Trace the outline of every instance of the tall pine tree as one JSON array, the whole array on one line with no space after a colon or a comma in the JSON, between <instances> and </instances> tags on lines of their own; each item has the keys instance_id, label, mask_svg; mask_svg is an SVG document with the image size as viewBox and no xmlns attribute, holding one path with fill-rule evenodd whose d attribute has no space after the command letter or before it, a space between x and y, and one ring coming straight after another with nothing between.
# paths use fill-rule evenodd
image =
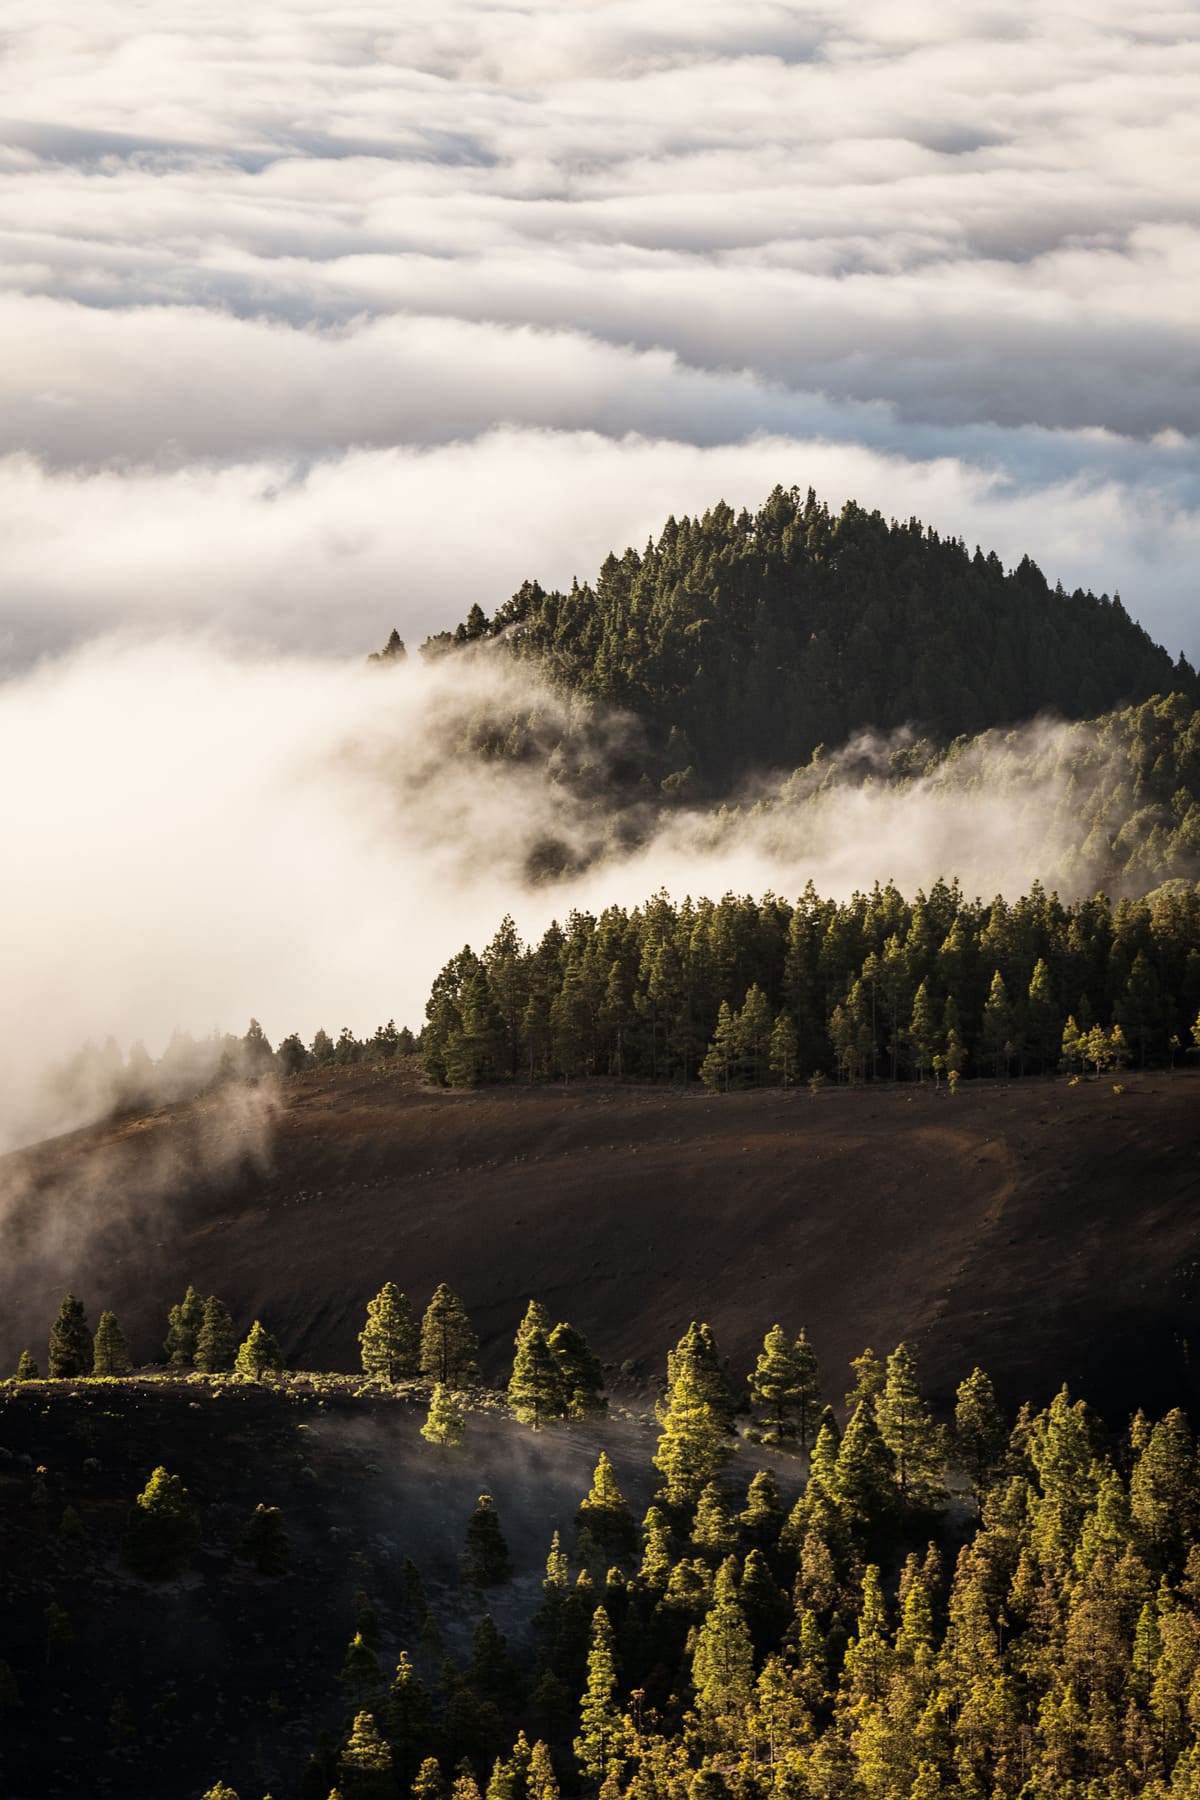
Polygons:
<instances>
[{"instance_id":1,"label":"tall pine tree","mask_svg":"<svg viewBox=\"0 0 1200 1800\"><path fill-rule=\"evenodd\" d=\"M93 1363L93 1342L83 1305L72 1293L64 1297L58 1316L51 1329L48 1360L49 1376L53 1379L70 1379L90 1375Z\"/></svg>"},{"instance_id":2,"label":"tall pine tree","mask_svg":"<svg viewBox=\"0 0 1200 1800\"><path fill-rule=\"evenodd\" d=\"M669 1505L693 1505L703 1488L718 1475L730 1454L726 1438L728 1404L716 1356L715 1342L708 1327L693 1322L669 1360L670 1386L661 1416L662 1429L654 1461L663 1478L663 1492Z\"/></svg>"},{"instance_id":3,"label":"tall pine tree","mask_svg":"<svg viewBox=\"0 0 1200 1800\"><path fill-rule=\"evenodd\" d=\"M476 1379L478 1342L461 1300L443 1283L438 1286L425 1312L421 1328L420 1362L421 1373L428 1379L453 1389L466 1388Z\"/></svg>"},{"instance_id":4,"label":"tall pine tree","mask_svg":"<svg viewBox=\"0 0 1200 1800\"><path fill-rule=\"evenodd\" d=\"M417 1338L409 1299L389 1280L368 1304L366 1322L359 1338L363 1372L369 1378L389 1383L394 1383L417 1374L419 1365Z\"/></svg>"},{"instance_id":5,"label":"tall pine tree","mask_svg":"<svg viewBox=\"0 0 1200 1800\"><path fill-rule=\"evenodd\" d=\"M99 1377L125 1376L132 1369L132 1363L127 1343L113 1312L105 1310L102 1314L94 1337L92 1374Z\"/></svg>"}]
</instances>

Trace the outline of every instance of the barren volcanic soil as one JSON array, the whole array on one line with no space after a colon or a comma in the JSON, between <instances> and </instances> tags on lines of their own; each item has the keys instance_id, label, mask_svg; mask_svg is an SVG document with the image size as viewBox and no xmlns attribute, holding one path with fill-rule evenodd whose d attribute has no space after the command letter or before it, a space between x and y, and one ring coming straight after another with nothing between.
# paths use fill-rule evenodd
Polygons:
<instances>
[{"instance_id":1,"label":"barren volcanic soil","mask_svg":"<svg viewBox=\"0 0 1200 1800\"><path fill-rule=\"evenodd\" d=\"M976 1362L989 1369L1008 1399L1044 1399L1065 1379L1115 1421L1130 1407L1192 1399L1200 1285L1200 1074L1126 1075L1120 1094L1111 1081L968 1082L955 1098L930 1086L718 1096L598 1085L456 1094L428 1091L411 1073L351 1069L296 1077L269 1097L246 1091L89 1128L3 1160L8 1313L0 1322L0 1366L11 1367L25 1342L43 1358L46 1332L65 1287L85 1298L93 1324L102 1306L114 1307L139 1358L157 1359L168 1306L190 1281L225 1298L241 1326L261 1316L296 1367L352 1369L365 1300L392 1276L421 1306L440 1279L461 1293L482 1336L485 1375L502 1377L516 1323L531 1293L584 1330L607 1363L635 1362L651 1378L691 1316L707 1318L740 1373L772 1321L808 1328L837 1395L847 1359L869 1343L882 1353L904 1337L916 1346L929 1390L943 1402Z\"/></svg>"}]
</instances>

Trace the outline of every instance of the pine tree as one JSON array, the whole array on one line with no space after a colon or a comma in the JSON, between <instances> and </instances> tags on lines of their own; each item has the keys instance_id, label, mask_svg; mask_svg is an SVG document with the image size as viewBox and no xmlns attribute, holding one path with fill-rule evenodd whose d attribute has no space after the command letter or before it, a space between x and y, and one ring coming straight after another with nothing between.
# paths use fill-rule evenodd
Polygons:
<instances>
[{"instance_id":1,"label":"pine tree","mask_svg":"<svg viewBox=\"0 0 1200 1800\"><path fill-rule=\"evenodd\" d=\"M616 1703L616 1670L613 1634L608 1614L603 1607L598 1607L593 1615L591 1641L587 1662L587 1681L580 1707L580 1731L574 1742L574 1752L581 1771L586 1778L598 1784L611 1775L619 1775L624 1760L624 1735L622 1719Z\"/></svg>"},{"instance_id":2,"label":"pine tree","mask_svg":"<svg viewBox=\"0 0 1200 1800\"><path fill-rule=\"evenodd\" d=\"M125 1542L126 1559L134 1573L148 1580L164 1580L180 1573L190 1560L197 1544L199 1535L196 1514L187 1490L177 1476L172 1476L161 1466L155 1469L146 1487L137 1498L129 1514Z\"/></svg>"},{"instance_id":3,"label":"pine tree","mask_svg":"<svg viewBox=\"0 0 1200 1800\"><path fill-rule=\"evenodd\" d=\"M338 1761L338 1781L345 1800L393 1800L395 1789L391 1750L379 1732L372 1714L366 1710L356 1714L348 1739Z\"/></svg>"},{"instance_id":4,"label":"pine tree","mask_svg":"<svg viewBox=\"0 0 1200 1800\"><path fill-rule=\"evenodd\" d=\"M892 1512L893 1480L893 1459L883 1439L871 1408L865 1403L860 1403L850 1421L839 1448L833 1482L833 1495L849 1524L860 1531L873 1532L888 1521Z\"/></svg>"},{"instance_id":5,"label":"pine tree","mask_svg":"<svg viewBox=\"0 0 1200 1800\"><path fill-rule=\"evenodd\" d=\"M21 1353L18 1363L15 1378L19 1381L36 1380L40 1378L38 1366L30 1351L26 1348Z\"/></svg>"},{"instance_id":6,"label":"pine tree","mask_svg":"<svg viewBox=\"0 0 1200 1800\"><path fill-rule=\"evenodd\" d=\"M421 1332L420 1362L421 1372L427 1379L454 1389L461 1389L470 1385L477 1375L478 1342L461 1301L443 1282L435 1292L424 1315Z\"/></svg>"},{"instance_id":7,"label":"pine tree","mask_svg":"<svg viewBox=\"0 0 1200 1800\"><path fill-rule=\"evenodd\" d=\"M810 1458L810 1483L815 1482L821 1486L827 1495L833 1496L836 1483L836 1465L841 1443L841 1436L832 1408L826 1407L822 1413Z\"/></svg>"},{"instance_id":8,"label":"pine tree","mask_svg":"<svg viewBox=\"0 0 1200 1800\"><path fill-rule=\"evenodd\" d=\"M351 1637L339 1677L340 1686L355 1709L360 1709L364 1702L377 1696L381 1687L381 1670L375 1645L362 1630L358 1628Z\"/></svg>"},{"instance_id":9,"label":"pine tree","mask_svg":"<svg viewBox=\"0 0 1200 1800\"><path fill-rule=\"evenodd\" d=\"M901 1344L888 1359L885 1387L876 1404L876 1420L882 1436L895 1461L896 1479L902 1501L907 1505L930 1506L943 1493L943 1454L940 1434L920 1394L914 1359L906 1344Z\"/></svg>"},{"instance_id":10,"label":"pine tree","mask_svg":"<svg viewBox=\"0 0 1200 1800\"><path fill-rule=\"evenodd\" d=\"M584 1335L567 1322L559 1322L549 1334L548 1345L558 1367L569 1418L578 1419L603 1415L607 1410L603 1367L592 1352Z\"/></svg>"},{"instance_id":11,"label":"pine tree","mask_svg":"<svg viewBox=\"0 0 1200 1800\"><path fill-rule=\"evenodd\" d=\"M871 1348L867 1348L857 1357L852 1360L850 1365L855 1377L854 1387L845 1395L846 1412L851 1416L860 1404L866 1404L873 1409L886 1384L886 1368Z\"/></svg>"},{"instance_id":12,"label":"pine tree","mask_svg":"<svg viewBox=\"0 0 1200 1800\"><path fill-rule=\"evenodd\" d=\"M767 1333L750 1382L750 1397L754 1423L766 1434L768 1442L780 1442L797 1434L797 1415L803 1395L805 1377L797 1350L777 1323Z\"/></svg>"},{"instance_id":13,"label":"pine tree","mask_svg":"<svg viewBox=\"0 0 1200 1800\"><path fill-rule=\"evenodd\" d=\"M464 1442L466 1426L464 1412L452 1393L440 1383L435 1383L431 1397L427 1417L421 1429L421 1436L428 1442L448 1448L459 1448Z\"/></svg>"},{"instance_id":14,"label":"pine tree","mask_svg":"<svg viewBox=\"0 0 1200 1800\"><path fill-rule=\"evenodd\" d=\"M1108 1066L1110 1050L1109 1036L1103 1026L1096 1024L1088 1032L1084 1041L1084 1062L1093 1065L1097 1079Z\"/></svg>"},{"instance_id":15,"label":"pine tree","mask_svg":"<svg viewBox=\"0 0 1200 1800\"><path fill-rule=\"evenodd\" d=\"M1061 1066L1067 1074L1076 1074L1082 1072L1086 1047L1085 1038L1080 1032L1074 1016L1069 1016L1063 1028L1061 1042Z\"/></svg>"},{"instance_id":16,"label":"pine tree","mask_svg":"<svg viewBox=\"0 0 1200 1800\"><path fill-rule=\"evenodd\" d=\"M468 1685L474 1693L503 1711L509 1710L519 1696L520 1682L508 1653L507 1642L499 1630L491 1613L484 1613L473 1633L471 1654L466 1673Z\"/></svg>"},{"instance_id":17,"label":"pine tree","mask_svg":"<svg viewBox=\"0 0 1200 1800\"><path fill-rule=\"evenodd\" d=\"M754 1544L763 1548L774 1548L778 1540L783 1518L778 1486L773 1472L769 1468L756 1471L749 1484L746 1506L740 1516L740 1523L747 1538Z\"/></svg>"},{"instance_id":18,"label":"pine tree","mask_svg":"<svg viewBox=\"0 0 1200 1800\"><path fill-rule=\"evenodd\" d=\"M713 1092L729 1090L737 1065L738 1037L737 1022L727 1000L721 999L714 1037L700 1067L700 1080Z\"/></svg>"},{"instance_id":19,"label":"pine tree","mask_svg":"<svg viewBox=\"0 0 1200 1800\"><path fill-rule=\"evenodd\" d=\"M729 1454L726 1438L726 1400L715 1354L715 1342L708 1328L693 1322L670 1358L670 1387L662 1418L662 1429L654 1461L664 1479L664 1492L669 1505L692 1504L705 1485L719 1474Z\"/></svg>"},{"instance_id":20,"label":"pine tree","mask_svg":"<svg viewBox=\"0 0 1200 1800\"><path fill-rule=\"evenodd\" d=\"M82 1303L69 1293L64 1298L58 1316L51 1329L49 1344L49 1375L51 1379L71 1379L90 1375L93 1362L93 1342Z\"/></svg>"},{"instance_id":21,"label":"pine tree","mask_svg":"<svg viewBox=\"0 0 1200 1800\"><path fill-rule=\"evenodd\" d=\"M1007 1434L991 1381L983 1371L977 1368L960 1385L957 1391L954 1431L957 1454L972 1482L977 1499L983 1496L1003 1462Z\"/></svg>"},{"instance_id":22,"label":"pine tree","mask_svg":"<svg viewBox=\"0 0 1200 1800\"><path fill-rule=\"evenodd\" d=\"M530 1299L517 1331L514 1341L514 1349L519 1349L524 1342L536 1332L540 1331L544 1337L548 1338L553 1328L551 1317L543 1303L534 1299Z\"/></svg>"},{"instance_id":23,"label":"pine tree","mask_svg":"<svg viewBox=\"0 0 1200 1800\"><path fill-rule=\"evenodd\" d=\"M111 1377L124 1375L130 1372L132 1364L127 1343L114 1314L107 1310L102 1313L94 1339L92 1374L97 1377Z\"/></svg>"},{"instance_id":24,"label":"pine tree","mask_svg":"<svg viewBox=\"0 0 1200 1800\"><path fill-rule=\"evenodd\" d=\"M419 1364L417 1340L409 1299L389 1280L368 1304L366 1322L359 1338L363 1372L370 1379L393 1383L415 1375Z\"/></svg>"},{"instance_id":25,"label":"pine tree","mask_svg":"<svg viewBox=\"0 0 1200 1800\"><path fill-rule=\"evenodd\" d=\"M883 1698L891 1667L891 1654L888 1642L887 1620L878 1565L870 1564L864 1573L862 1599L855 1633L847 1647L843 1676L846 1691L852 1703L877 1703Z\"/></svg>"},{"instance_id":26,"label":"pine tree","mask_svg":"<svg viewBox=\"0 0 1200 1800\"><path fill-rule=\"evenodd\" d=\"M1133 1471L1129 1489L1131 1514L1145 1551L1158 1566L1172 1573L1182 1564L1185 1544L1193 1537L1200 1519L1195 1492L1195 1454L1186 1417L1176 1408L1155 1425Z\"/></svg>"},{"instance_id":27,"label":"pine tree","mask_svg":"<svg viewBox=\"0 0 1200 1800\"><path fill-rule=\"evenodd\" d=\"M431 1716L430 1698L417 1675L408 1652L402 1651L399 1656L395 1673L389 1690L384 1716L386 1734L391 1743L401 1786L407 1789L419 1765L419 1751L428 1739Z\"/></svg>"},{"instance_id":28,"label":"pine tree","mask_svg":"<svg viewBox=\"0 0 1200 1800\"><path fill-rule=\"evenodd\" d=\"M560 1800L560 1790L549 1749L544 1740L538 1738L532 1747L526 1786L526 1800Z\"/></svg>"},{"instance_id":29,"label":"pine tree","mask_svg":"<svg viewBox=\"0 0 1200 1800\"><path fill-rule=\"evenodd\" d=\"M800 1695L796 1677L780 1655L772 1654L767 1657L756 1683L752 1719L754 1731L765 1746L769 1765L779 1770L788 1767L787 1759L811 1733L808 1709Z\"/></svg>"},{"instance_id":30,"label":"pine tree","mask_svg":"<svg viewBox=\"0 0 1200 1800\"><path fill-rule=\"evenodd\" d=\"M283 1517L279 1508L259 1502L241 1534L238 1549L239 1557L253 1564L259 1574L270 1577L278 1577L286 1573L290 1555L290 1546L283 1524Z\"/></svg>"},{"instance_id":31,"label":"pine tree","mask_svg":"<svg viewBox=\"0 0 1200 1800\"><path fill-rule=\"evenodd\" d=\"M219 1780L202 1795L202 1800L239 1800L237 1792L222 1781Z\"/></svg>"},{"instance_id":32,"label":"pine tree","mask_svg":"<svg viewBox=\"0 0 1200 1800\"><path fill-rule=\"evenodd\" d=\"M916 991L908 1033L908 1037L912 1052L912 1064L919 1080L923 1080L931 1068L937 1041L937 1029L932 999L927 982L922 980Z\"/></svg>"},{"instance_id":33,"label":"pine tree","mask_svg":"<svg viewBox=\"0 0 1200 1800\"><path fill-rule=\"evenodd\" d=\"M577 1531L587 1531L607 1561L621 1561L633 1555L639 1542L636 1523L617 1483L614 1470L606 1452L601 1453L594 1472L591 1488L581 1503L576 1515Z\"/></svg>"},{"instance_id":34,"label":"pine tree","mask_svg":"<svg viewBox=\"0 0 1200 1800\"><path fill-rule=\"evenodd\" d=\"M790 1014L781 1010L776 1017L770 1040L769 1065L779 1084L786 1088L795 1084L799 1073L799 1039L795 1024Z\"/></svg>"},{"instance_id":35,"label":"pine tree","mask_svg":"<svg viewBox=\"0 0 1200 1800\"><path fill-rule=\"evenodd\" d=\"M791 1604L773 1578L767 1558L762 1549L754 1548L746 1555L738 1597L757 1652L765 1651L777 1642L792 1610Z\"/></svg>"},{"instance_id":36,"label":"pine tree","mask_svg":"<svg viewBox=\"0 0 1200 1800\"><path fill-rule=\"evenodd\" d=\"M164 1347L164 1351L171 1366L176 1368L190 1366L195 1360L198 1336L204 1317L204 1303L193 1286L189 1284L183 1301L170 1309L168 1316L168 1332Z\"/></svg>"},{"instance_id":37,"label":"pine tree","mask_svg":"<svg viewBox=\"0 0 1200 1800\"><path fill-rule=\"evenodd\" d=\"M494 1761L492 1771L485 1792L484 1800L517 1800L517 1788L515 1772L511 1765L497 1757Z\"/></svg>"},{"instance_id":38,"label":"pine tree","mask_svg":"<svg viewBox=\"0 0 1200 1800\"><path fill-rule=\"evenodd\" d=\"M1052 1065L1062 1040L1062 1025L1061 1014L1056 1002L1050 969L1044 958L1039 957L1030 980L1027 998L1027 1024L1026 1035L1030 1051L1037 1059L1039 1071L1043 1072Z\"/></svg>"},{"instance_id":39,"label":"pine tree","mask_svg":"<svg viewBox=\"0 0 1200 1800\"><path fill-rule=\"evenodd\" d=\"M802 1327L793 1347L793 1360L797 1378L794 1401L797 1439L802 1448L807 1448L814 1440L822 1408L819 1365L816 1354L807 1337L806 1332Z\"/></svg>"},{"instance_id":40,"label":"pine tree","mask_svg":"<svg viewBox=\"0 0 1200 1800\"><path fill-rule=\"evenodd\" d=\"M753 1086L762 1085L768 1075L770 1052L773 1035L773 1023L768 1001L761 987L756 983L749 988L736 1022L736 1039L738 1062L744 1077Z\"/></svg>"},{"instance_id":41,"label":"pine tree","mask_svg":"<svg viewBox=\"0 0 1200 1800\"><path fill-rule=\"evenodd\" d=\"M227 1372L233 1369L238 1347L232 1320L224 1304L211 1294L205 1301L203 1319L197 1338L195 1366L207 1374Z\"/></svg>"},{"instance_id":42,"label":"pine tree","mask_svg":"<svg viewBox=\"0 0 1200 1800\"><path fill-rule=\"evenodd\" d=\"M753 1692L753 1648L749 1630L737 1596L736 1563L732 1556L723 1563L717 1575L712 1603L700 1628L692 1661L692 1680L697 1706L703 1720L723 1737L745 1713Z\"/></svg>"},{"instance_id":43,"label":"pine tree","mask_svg":"<svg viewBox=\"0 0 1200 1800\"><path fill-rule=\"evenodd\" d=\"M467 1527L463 1566L464 1580L476 1586L482 1587L498 1585L509 1579L512 1573L510 1558L491 1495L487 1493L480 1495Z\"/></svg>"},{"instance_id":44,"label":"pine tree","mask_svg":"<svg viewBox=\"0 0 1200 1800\"><path fill-rule=\"evenodd\" d=\"M411 1790L411 1800L447 1800L447 1789L440 1765L435 1757L427 1757L421 1764Z\"/></svg>"},{"instance_id":45,"label":"pine tree","mask_svg":"<svg viewBox=\"0 0 1200 1800\"><path fill-rule=\"evenodd\" d=\"M260 1321L255 1320L250 1332L238 1350L234 1365L237 1374L258 1381L266 1370L277 1371L283 1368L283 1358L277 1341L262 1325Z\"/></svg>"},{"instance_id":46,"label":"pine tree","mask_svg":"<svg viewBox=\"0 0 1200 1800\"><path fill-rule=\"evenodd\" d=\"M537 1428L548 1419L564 1416L568 1404L559 1365L550 1350L545 1333L539 1324L528 1325L528 1315L526 1325L518 1336L514 1364L507 1391L509 1402L516 1419Z\"/></svg>"},{"instance_id":47,"label":"pine tree","mask_svg":"<svg viewBox=\"0 0 1200 1800\"><path fill-rule=\"evenodd\" d=\"M657 1507L651 1505L646 1514L642 1528L644 1543L642 1560L638 1573L638 1580L653 1593L664 1589L667 1585L673 1563L670 1526L665 1514Z\"/></svg>"},{"instance_id":48,"label":"pine tree","mask_svg":"<svg viewBox=\"0 0 1200 1800\"><path fill-rule=\"evenodd\" d=\"M722 1560L734 1547L737 1535L726 1494L716 1481L707 1483L697 1502L692 1531L692 1541L695 1547L714 1564Z\"/></svg>"},{"instance_id":49,"label":"pine tree","mask_svg":"<svg viewBox=\"0 0 1200 1800\"><path fill-rule=\"evenodd\" d=\"M993 1074L998 1078L1007 1072L1014 1048L1012 1013L1005 984L1000 971L996 970L993 976L988 998L984 1008L982 1039L985 1053L992 1062Z\"/></svg>"}]
</instances>

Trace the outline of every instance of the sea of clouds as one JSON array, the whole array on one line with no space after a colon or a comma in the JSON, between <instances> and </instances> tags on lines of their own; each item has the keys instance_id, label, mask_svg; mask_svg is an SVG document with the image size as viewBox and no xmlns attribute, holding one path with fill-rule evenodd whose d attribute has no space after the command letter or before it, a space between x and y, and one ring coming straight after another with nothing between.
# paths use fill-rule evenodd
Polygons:
<instances>
[{"instance_id":1,"label":"sea of clouds","mask_svg":"<svg viewBox=\"0 0 1200 1800\"><path fill-rule=\"evenodd\" d=\"M623 3L256 5L13 0L6 13L0 155L0 741L4 756L1 1004L22 1027L25 1065L108 1031L160 1045L171 1027L370 1028L391 1012L414 1023L437 962L512 906L535 929L550 909L687 888L934 878L954 852L943 836L855 830L811 857L746 846L716 862L675 833L605 882L533 897L518 864L547 799L511 770L468 791L429 772L426 796L398 773L424 761L447 675L378 679L360 660L395 625L411 645L480 601L490 613L526 576L563 584L681 511L758 502L777 481L925 520L1014 561L1028 551L1052 580L1114 591L1168 648L1200 657L1194 574L1200 549L1199 40L1192 11L1165 5L777 4ZM1031 875L996 828L960 851L981 886Z\"/></svg>"},{"instance_id":2,"label":"sea of clouds","mask_svg":"<svg viewBox=\"0 0 1200 1800\"><path fill-rule=\"evenodd\" d=\"M1015 559L1026 550L1065 585L1115 589L1170 649L1200 653L1193 575L1200 532L1199 113L1200 41L1190 9L1089 0L1067 7L955 3L682 5L672 0L278 6L14 2L7 12L0 159L0 524L4 661L12 669L101 625L211 623L270 645L356 653L395 623L408 638L442 627L478 598L490 609L528 575L559 583L656 528L667 512L757 501L775 481L929 520Z\"/></svg>"}]
</instances>

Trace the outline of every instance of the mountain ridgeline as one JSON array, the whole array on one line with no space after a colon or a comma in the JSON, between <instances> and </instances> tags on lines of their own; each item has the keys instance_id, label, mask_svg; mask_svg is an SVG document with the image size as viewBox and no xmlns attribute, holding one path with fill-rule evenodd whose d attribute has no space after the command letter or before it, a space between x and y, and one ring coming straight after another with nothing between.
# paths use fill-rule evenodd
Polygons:
<instances>
[{"instance_id":1,"label":"mountain ridgeline","mask_svg":"<svg viewBox=\"0 0 1200 1800\"><path fill-rule=\"evenodd\" d=\"M819 746L840 744L864 729L886 732L912 724L940 743L1046 713L1081 720L1171 691L1200 702L1196 673L1182 656L1176 662L1127 614L1118 597L1052 588L1028 556L1007 573L997 557L926 528L917 519L897 523L849 502L836 517L813 494L776 488L756 514L719 504L699 518L668 519L656 542L606 558L593 585L549 592L530 580L489 619L477 604L456 631L439 634L422 647L427 657L492 638L511 655L535 661L570 690L631 713L641 721L672 776L690 776L709 792L725 790L751 770L803 765Z\"/></svg>"}]
</instances>

